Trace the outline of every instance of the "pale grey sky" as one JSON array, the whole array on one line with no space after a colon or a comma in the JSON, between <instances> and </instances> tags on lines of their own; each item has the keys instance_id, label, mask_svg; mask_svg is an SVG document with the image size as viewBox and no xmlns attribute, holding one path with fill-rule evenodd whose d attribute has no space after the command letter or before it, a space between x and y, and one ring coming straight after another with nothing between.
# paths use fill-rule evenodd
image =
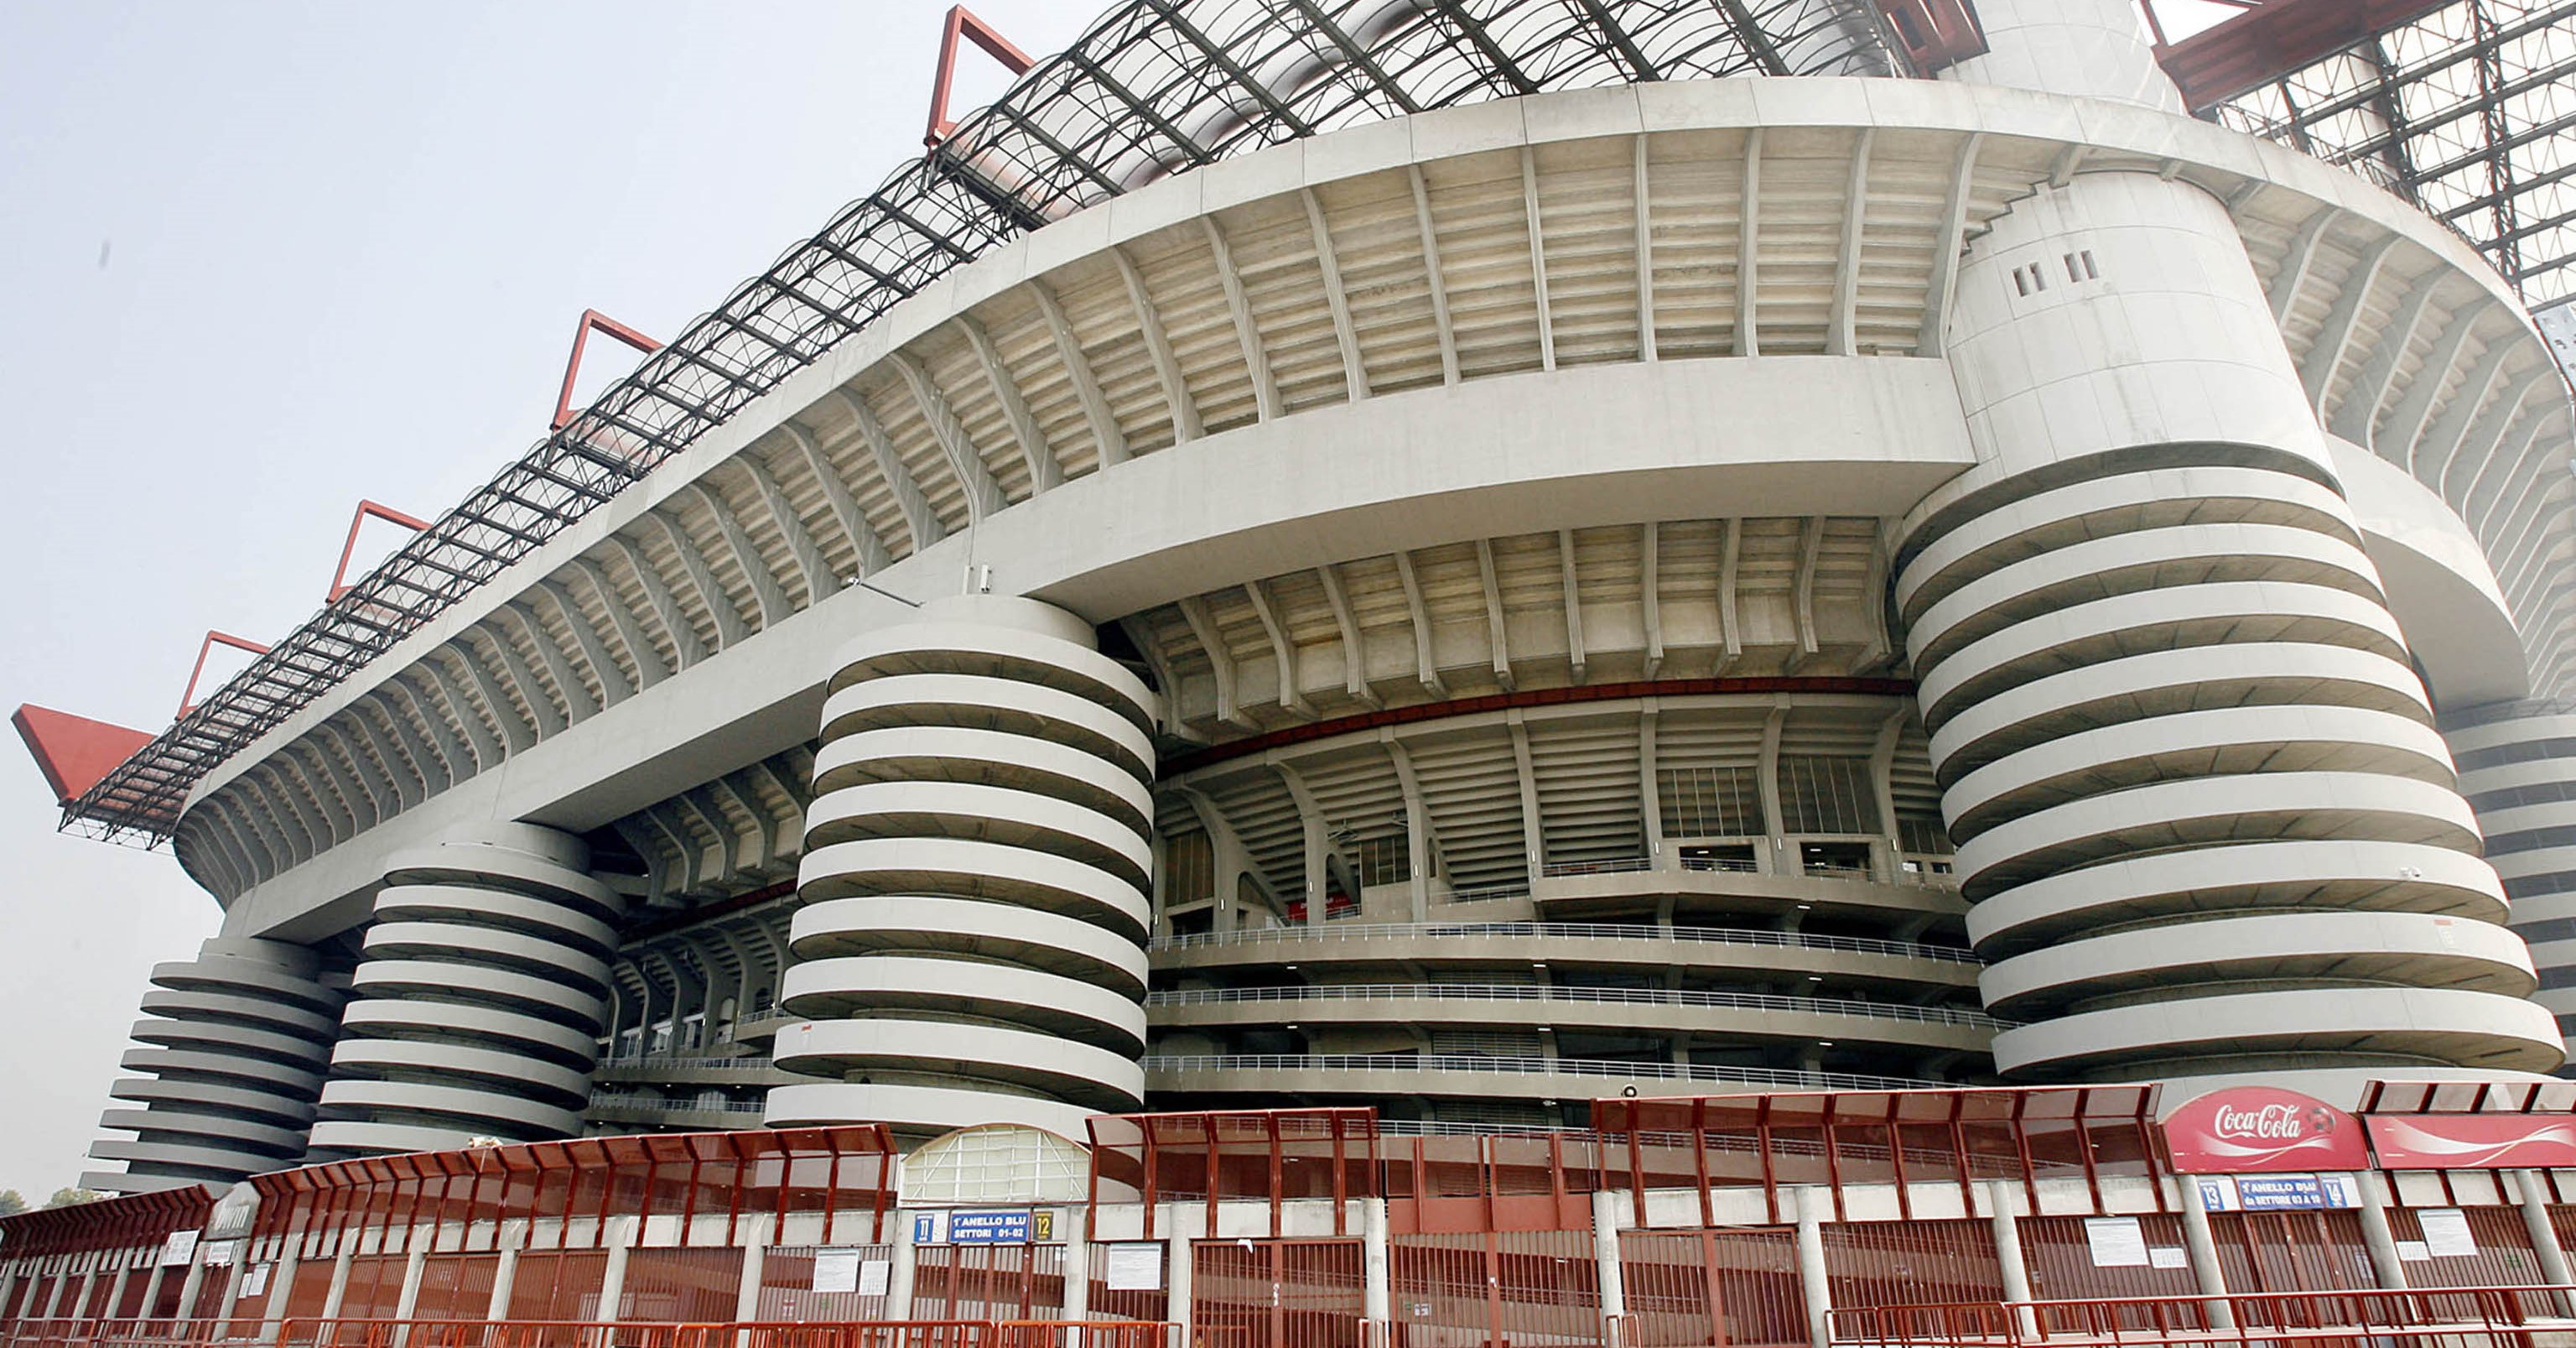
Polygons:
<instances>
[{"instance_id":1,"label":"pale grey sky","mask_svg":"<svg viewBox=\"0 0 2576 1348\"><path fill-rule=\"evenodd\" d=\"M918 150L944 0L371 4L0 1L0 630L0 711L27 701L157 731L168 724L206 628L274 640L318 608L354 504L364 496L425 517L444 511L544 431L577 315L590 306L665 338ZM221 915L169 858L56 834L54 803L22 751L0 746L0 1149L0 1184L38 1199L77 1179L153 963L189 957ZM1102 0L978 0L973 8L1033 53L1060 49L1106 6ZM1008 80L974 53L961 59L960 105L987 103ZM388 529L361 545L370 561L394 540Z\"/></svg>"},{"instance_id":2,"label":"pale grey sky","mask_svg":"<svg viewBox=\"0 0 2576 1348\"><path fill-rule=\"evenodd\" d=\"M944 0L643 0L419 5L0 0L0 594L0 710L27 701L156 731L167 726L206 628L274 640L317 609L353 506L364 496L425 517L445 510L543 432L577 314L589 306L665 338L918 150ZM0 742L0 1097L0 1184L38 1199L77 1178L153 963L189 957L220 915L169 859L56 834L54 805L24 754ZM1033 54L1060 50L1109 0L978 0L973 8ZM962 58L957 107L987 103L1008 79L973 52ZM381 528L361 548L371 562L393 541Z\"/></svg>"}]
</instances>

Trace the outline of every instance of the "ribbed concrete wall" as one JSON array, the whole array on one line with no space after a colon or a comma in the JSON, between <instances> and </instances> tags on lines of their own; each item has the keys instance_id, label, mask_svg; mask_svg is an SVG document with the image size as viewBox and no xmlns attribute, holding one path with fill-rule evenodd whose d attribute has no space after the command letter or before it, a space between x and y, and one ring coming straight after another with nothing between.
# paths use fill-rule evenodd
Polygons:
<instances>
[{"instance_id":1,"label":"ribbed concrete wall","mask_svg":"<svg viewBox=\"0 0 2576 1348\"><path fill-rule=\"evenodd\" d=\"M89 1149L93 1158L125 1162L125 1171L84 1174L83 1187L125 1194L201 1182L225 1182L291 1164L302 1154L337 1026L342 993L320 981L321 962L306 948L281 941L215 938L202 943L197 960L156 965L133 1036L142 1046L125 1054L122 1065L149 1075L117 1081L110 1094L134 1107L116 1106L102 1114L102 1127L134 1133L133 1140L102 1140Z\"/></svg>"},{"instance_id":2,"label":"ribbed concrete wall","mask_svg":"<svg viewBox=\"0 0 2576 1348\"><path fill-rule=\"evenodd\" d=\"M2576 706L2558 702L2529 702L2472 708L2446 736L2460 771L2460 785L2485 835L2485 857L2500 876L2515 931L2526 941L2539 983L2532 999L2554 1016L2563 1034L2576 1013Z\"/></svg>"},{"instance_id":3,"label":"ribbed concrete wall","mask_svg":"<svg viewBox=\"0 0 2576 1348\"><path fill-rule=\"evenodd\" d=\"M1080 1137L1085 1113L1135 1108L1142 1100L1144 938L1149 917L1153 697L1138 678L1096 650L1087 623L1035 601L978 595L934 601L912 622L861 639L846 650L825 707L791 949L780 995L788 1012L813 1019L778 1031L774 1058L781 1068L840 1080L772 1089L766 1114L772 1125L868 1119L925 1131L1009 1119Z\"/></svg>"},{"instance_id":4,"label":"ribbed concrete wall","mask_svg":"<svg viewBox=\"0 0 2576 1348\"><path fill-rule=\"evenodd\" d=\"M577 838L537 826L505 823L460 832L442 845L393 856L358 971L310 1143L313 1159L463 1146L478 1136L523 1141L576 1135L606 1014L607 960L616 948L621 901L588 873L588 851Z\"/></svg>"},{"instance_id":5,"label":"ribbed concrete wall","mask_svg":"<svg viewBox=\"0 0 2576 1348\"><path fill-rule=\"evenodd\" d=\"M2143 174L2088 174L2018 205L1968 254L1949 349L1981 463L1931 495L1905 520L1895 589L1966 895L1992 1007L2036 1022L1996 1036L1997 1063L2007 1074L2040 1080L2348 1063L2550 1069L2560 1057L2554 1026L2529 1002L2529 958L2496 921L2500 895L2402 635L2338 489L2319 431L2224 206L2198 189Z\"/></svg>"}]
</instances>

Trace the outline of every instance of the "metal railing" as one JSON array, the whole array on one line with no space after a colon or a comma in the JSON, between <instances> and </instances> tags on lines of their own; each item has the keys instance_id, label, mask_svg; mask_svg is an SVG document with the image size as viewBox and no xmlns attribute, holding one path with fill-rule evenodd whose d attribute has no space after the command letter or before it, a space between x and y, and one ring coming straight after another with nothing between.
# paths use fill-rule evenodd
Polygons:
<instances>
[{"instance_id":1,"label":"metal railing","mask_svg":"<svg viewBox=\"0 0 2576 1348\"><path fill-rule=\"evenodd\" d=\"M657 1053L601 1059L598 1064L599 1069L635 1070L664 1069L752 1074L767 1072L773 1067L773 1059L765 1055L681 1054Z\"/></svg>"},{"instance_id":2,"label":"metal railing","mask_svg":"<svg viewBox=\"0 0 2576 1348\"><path fill-rule=\"evenodd\" d=\"M1271 927L1167 936L1152 942L1151 951L1307 942L1480 937L1665 941L1843 952L1977 965L1983 962L1970 950L1902 941L1756 930L1606 923L1521 921L1482 923L1382 923Z\"/></svg>"},{"instance_id":3,"label":"metal railing","mask_svg":"<svg viewBox=\"0 0 2576 1348\"><path fill-rule=\"evenodd\" d=\"M2122 1345L2284 1345L2307 1342L2384 1345L2416 1343L2444 1348L2529 1348L2536 1325L2565 1334L2572 1287L2541 1286L2387 1290L2349 1290L1835 1308L1829 1314L1829 1339L1835 1345L1870 1345L1874 1348L2018 1348L2023 1345L2088 1348Z\"/></svg>"},{"instance_id":4,"label":"metal railing","mask_svg":"<svg viewBox=\"0 0 2576 1348\"><path fill-rule=\"evenodd\" d=\"M1169 990L1150 993L1144 1003L1149 1007L1252 1003L1375 1001L1543 1002L1667 1006L1750 1010L2001 1029L2014 1025L1980 1011L1943 1007L1923 1007L1828 998L1661 989L1574 987L1522 984L1361 984L1307 986Z\"/></svg>"},{"instance_id":5,"label":"metal railing","mask_svg":"<svg viewBox=\"0 0 2576 1348\"><path fill-rule=\"evenodd\" d=\"M1757 874L1761 871L1758 862L1751 858L1719 857L1686 857L1680 858L1679 867L1683 871L1732 873L1741 874Z\"/></svg>"},{"instance_id":6,"label":"metal railing","mask_svg":"<svg viewBox=\"0 0 2576 1348\"><path fill-rule=\"evenodd\" d=\"M1436 902L1459 905L1527 898L1531 893L1531 884L1524 879L1452 891L1436 898Z\"/></svg>"},{"instance_id":7,"label":"metal railing","mask_svg":"<svg viewBox=\"0 0 2576 1348\"><path fill-rule=\"evenodd\" d=\"M282 1322L275 1342L281 1348L1179 1348L1179 1326L1166 1322L1121 1320L951 1320L929 1321L707 1322L334 1319L289 1319ZM125 1339L102 1338L78 1341L104 1348L124 1348Z\"/></svg>"},{"instance_id":8,"label":"metal railing","mask_svg":"<svg viewBox=\"0 0 2576 1348\"><path fill-rule=\"evenodd\" d=\"M1544 863L1541 874L1546 877L1552 877L1652 871L1655 867L1652 856L1637 856L1624 858Z\"/></svg>"},{"instance_id":9,"label":"metal railing","mask_svg":"<svg viewBox=\"0 0 2576 1348\"><path fill-rule=\"evenodd\" d=\"M589 1108L620 1108L669 1113L727 1113L760 1114L765 1108L764 1102L724 1100L713 1102L671 1100L642 1095L594 1092L589 1101Z\"/></svg>"},{"instance_id":10,"label":"metal railing","mask_svg":"<svg viewBox=\"0 0 2576 1348\"><path fill-rule=\"evenodd\" d=\"M1141 1060L1147 1073L1231 1072L1242 1071L1419 1072L1431 1071L1692 1081L1846 1090L1899 1090L1935 1088L1953 1084L1935 1080L1837 1072L1538 1057L1497 1057L1475 1054L1368 1055L1268 1054L1264 1055L1148 1055Z\"/></svg>"}]
</instances>

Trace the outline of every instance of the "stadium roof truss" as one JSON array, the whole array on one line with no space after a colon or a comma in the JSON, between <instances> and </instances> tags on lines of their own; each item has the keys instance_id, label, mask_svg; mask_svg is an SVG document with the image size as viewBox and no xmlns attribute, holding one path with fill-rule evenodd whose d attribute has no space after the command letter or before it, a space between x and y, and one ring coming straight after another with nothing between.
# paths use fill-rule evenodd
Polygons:
<instances>
[{"instance_id":1,"label":"stadium roof truss","mask_svg":"<svg viewBox=\"0 0 2576 1348\"><path fill-rule=\"evenodd\" d=\"M429 527L62 810L64 829L149 847L169 838L190 791L207 774L512 564L908 296L1000 244L1133 187L1225 157L1367 121L1521 94L1669 79L1762 75L1924 75L1926 39L1957 0L1127 0L931 149L738 288L570 421ZM2430 9L2418 0L2278 0L2165 51L2253 77L2197 103L2218 120L2356 168L2410 196L2478 245L2536 303L2571 290L2571 63L2576 61L2576 1L2464 0ZM2310 49L2258 40L2305 13ZM2396 26L2351 36L2334 30L2357 10Z\"/></svg>"}]
</instances>

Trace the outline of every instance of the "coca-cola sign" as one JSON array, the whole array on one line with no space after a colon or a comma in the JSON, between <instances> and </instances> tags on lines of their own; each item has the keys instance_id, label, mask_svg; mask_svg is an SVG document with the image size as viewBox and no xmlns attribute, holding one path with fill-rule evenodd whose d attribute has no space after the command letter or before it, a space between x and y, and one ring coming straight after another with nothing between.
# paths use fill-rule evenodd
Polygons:
<instances>
[{"instance_id":1,"label":"coca-cola sign","mask_svg":"<svg viewBox=\"0 0 2576 1348\"><path fill-rule=\"evenodd\" d=\"M2190 1100L2167 1115L2162 1125L2174 1169L2181 1173L2248 1173L2363 1169L2369 1165L2363 1129L2351 1115L2304 1094L2270 1087L2239 1087L2209 1093Z\"/></svg>"}]
</instances>

